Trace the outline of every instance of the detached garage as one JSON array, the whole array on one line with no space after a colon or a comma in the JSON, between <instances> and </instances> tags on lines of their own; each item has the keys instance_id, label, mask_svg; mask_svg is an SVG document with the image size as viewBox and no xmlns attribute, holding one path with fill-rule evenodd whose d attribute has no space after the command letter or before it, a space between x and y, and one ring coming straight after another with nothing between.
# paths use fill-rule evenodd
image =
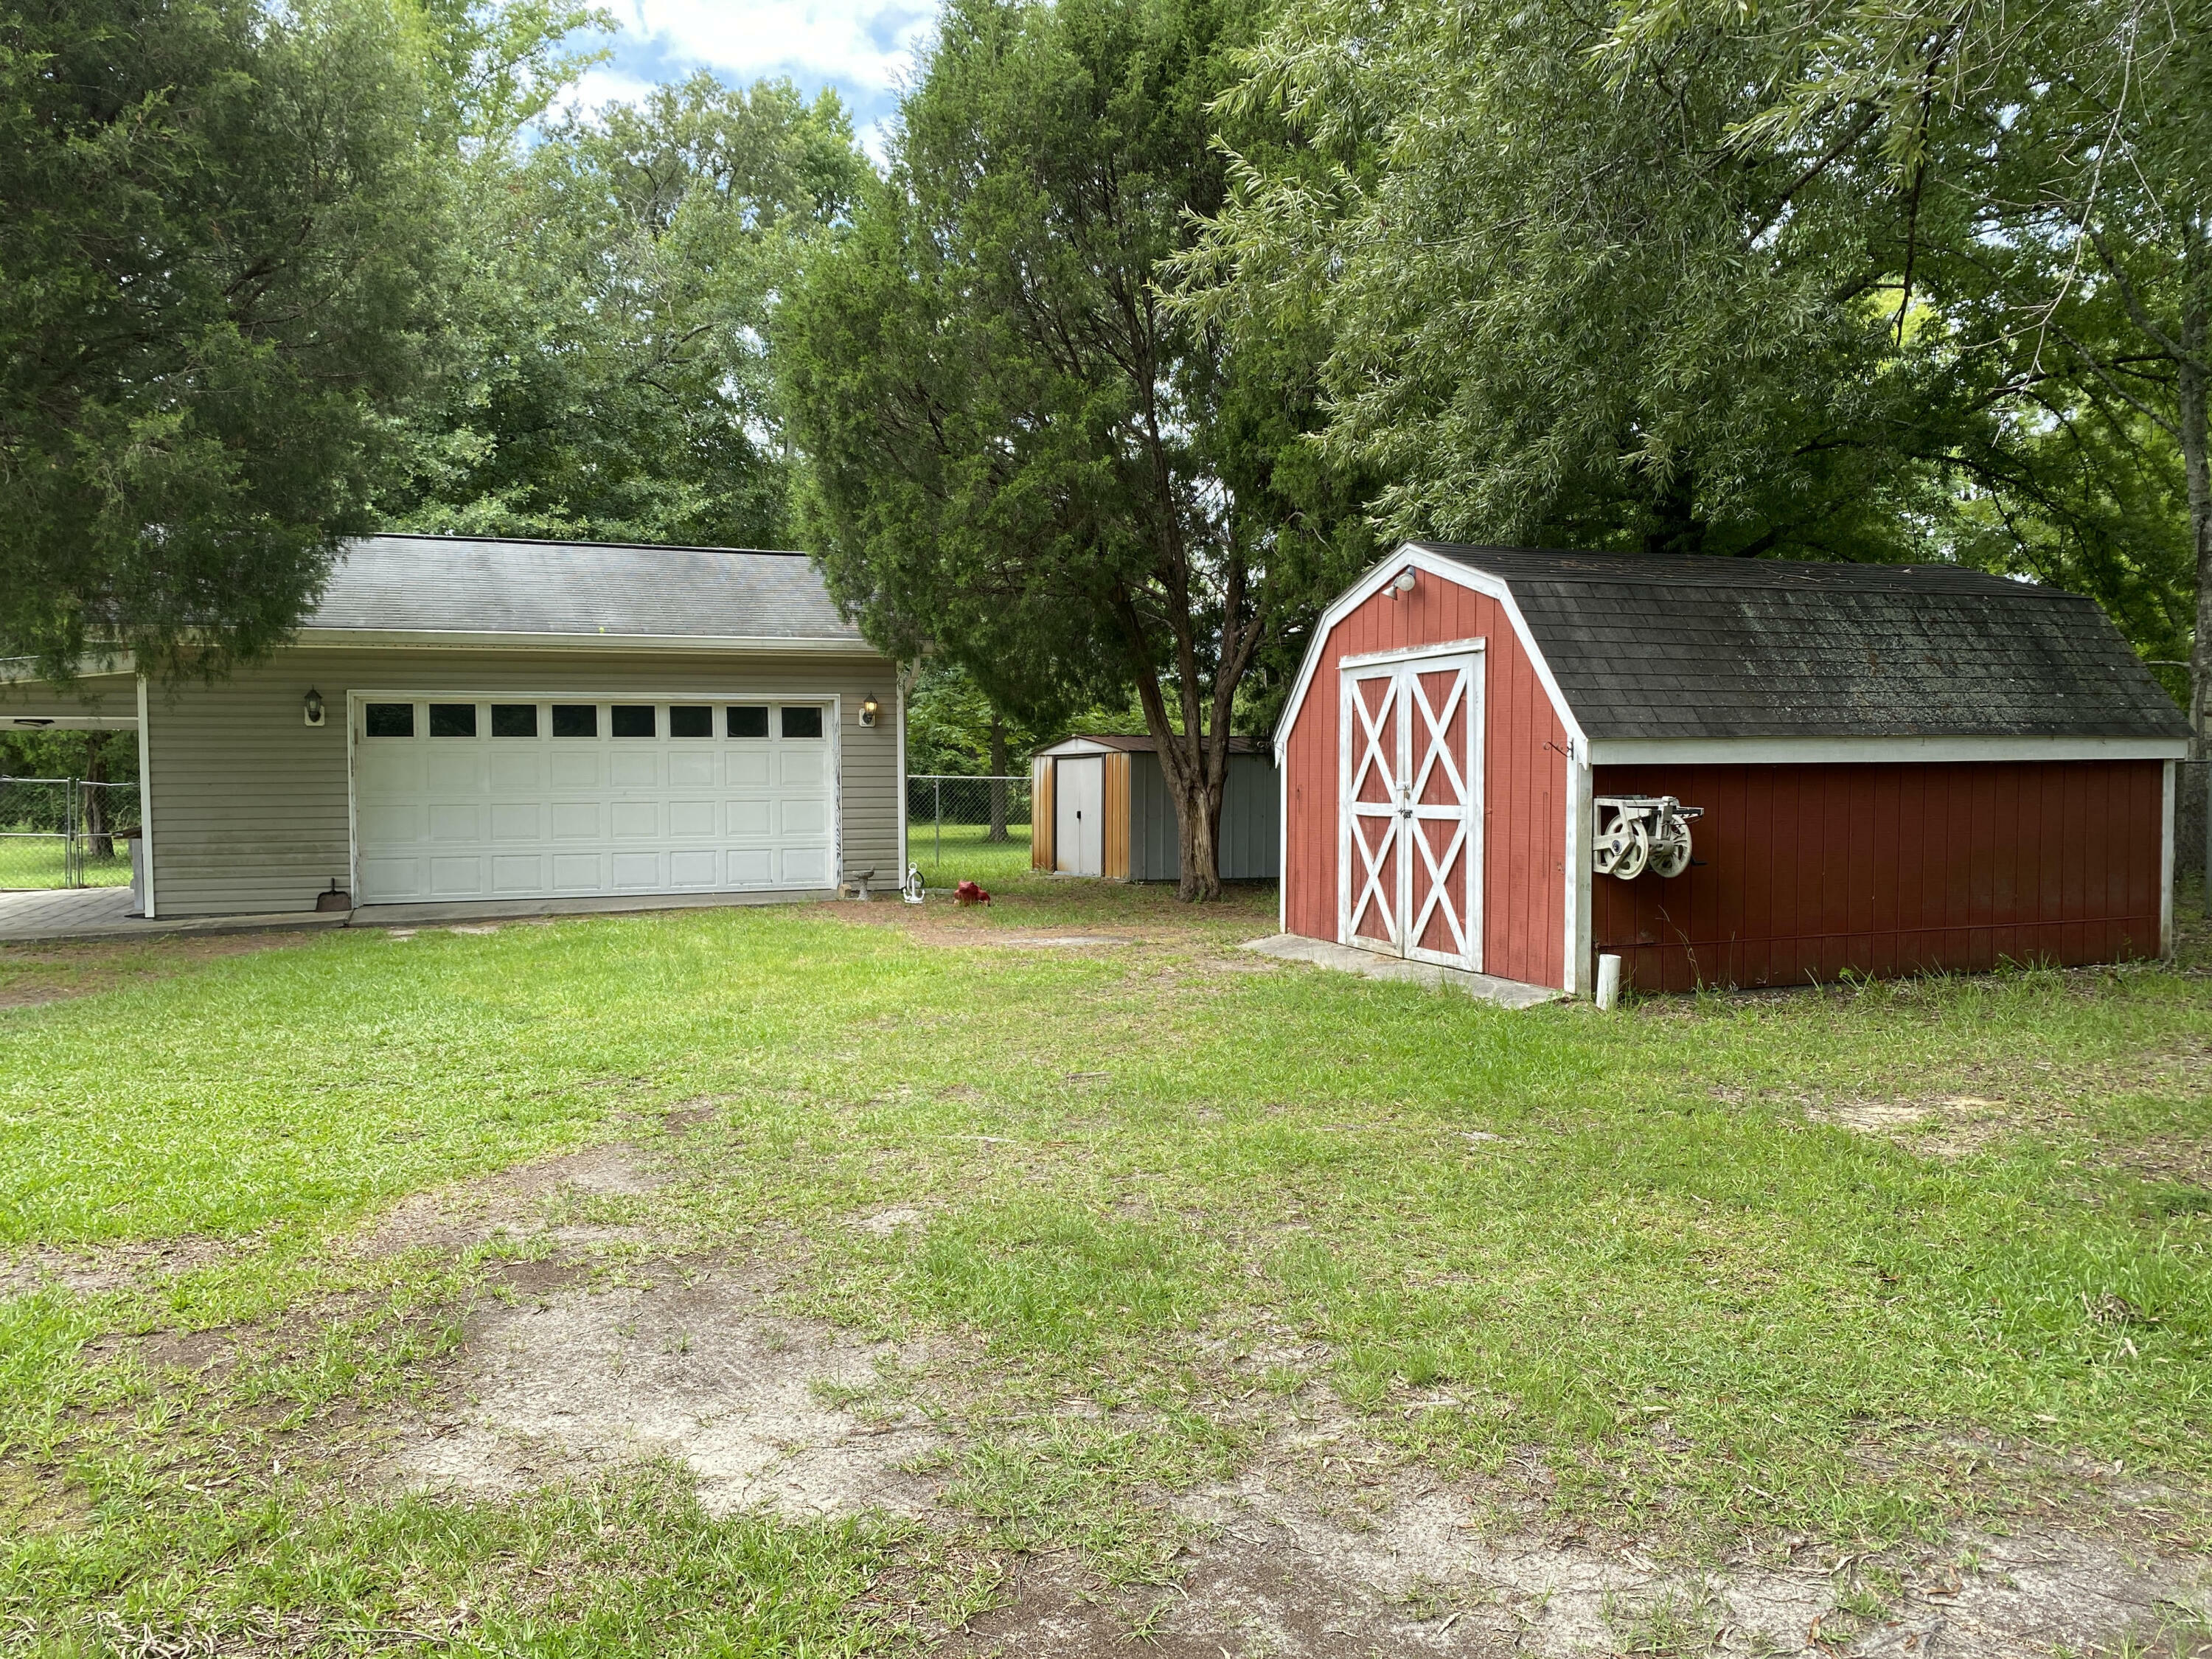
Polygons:
<instances>
[{"instance_id":1,"label":"detached garage","mask_svg":"<svg viewBox=\"0 0 2212 1659\"><path fill-rule=\"evenodd\" d=\"M224 680L167 690L122 670L89 678L67 696L32 684L0 688L0 717L89 708L135 710L140 731L151 914L165 917L308 910L333 886L359 906L459 905L513 909L823 895L863 875L891 884L903 867L899 695L892 667L842 617L805 557L790 553L388 535L351 543L293 645Z\"/></svg>"},{"instance_id":2,"label":"detached garage","mask_svg":"<svg viewBox=\"0 0 2212 1659\"><path fill-rule=\"evenodd\" d=\"M2094 603L2075 595L1948 567L1881 567L1492 549L1417 542L1375 568L1324 613L1276 737L1285 830L1280 921L1285 932L1574 993L1590 990L1599 954L1619 954L1627 981L1646 989L1801 983L1845 975L1989 969L2005 961L2082 963L2162 954L2170 948L2174 763L2188 749L2188 724Z\"/></svg>"}]
</instances>

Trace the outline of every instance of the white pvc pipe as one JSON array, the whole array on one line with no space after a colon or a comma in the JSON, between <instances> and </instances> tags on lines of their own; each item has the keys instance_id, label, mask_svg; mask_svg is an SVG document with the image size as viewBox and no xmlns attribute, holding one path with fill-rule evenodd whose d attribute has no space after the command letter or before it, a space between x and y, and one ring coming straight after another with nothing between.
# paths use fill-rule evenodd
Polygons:
<instances>
[{"instance_id":1,"label":"white pvc pipe","mask_svg":"<svg viewBox=\"0 0 2212 1659\"><path fill-rule=\"evenodd\" d=\"M1620 992L1622 957L1616 954L1601 954L1598 957L1595 990L1595 1004L1601 1010L1612 1010L1617 1004Z\"/></svg>"}]
</instances>

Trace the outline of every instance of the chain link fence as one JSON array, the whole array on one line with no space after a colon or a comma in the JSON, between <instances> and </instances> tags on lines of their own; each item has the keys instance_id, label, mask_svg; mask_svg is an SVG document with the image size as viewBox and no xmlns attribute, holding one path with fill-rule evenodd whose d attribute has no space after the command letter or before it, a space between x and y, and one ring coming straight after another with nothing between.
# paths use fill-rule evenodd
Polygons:
<instances>
[{"instance_id":1,"label":"chain link fence","mask_svg":"<svg viewBox=\"0 0 2212 1659\"><path fill-rule=\"evenodd\" d=\"M138 787L136 782L106 782L70 778L0 778L0 890L51 889L128 885L131 880L130 841L142 825Z\"/></svg>"},{"instance_id":2,"label":"chain link fence","mask_svg":"<svg viewBox=\"0 0 2212 1659\"><path fill-rule=\"evenodd\" d=\"M1027 776L912 775L906 781L909 860L920 867L927 887L951 886L965 878L988 885L992 879L1003 880L1029 869L1033 825L1030 781Z\"/></svg>"}]
</instances>

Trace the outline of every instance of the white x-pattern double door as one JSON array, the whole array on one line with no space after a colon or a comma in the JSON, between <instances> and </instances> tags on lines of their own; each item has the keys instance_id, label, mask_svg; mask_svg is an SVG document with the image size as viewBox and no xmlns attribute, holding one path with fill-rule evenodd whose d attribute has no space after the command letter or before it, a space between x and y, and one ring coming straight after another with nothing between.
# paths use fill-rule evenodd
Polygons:
<instances>
[{"instance_id":1,"label":"white x-pattern double door","mask_svg":"<svg viewBox=\"0 0 2212 1659\"><path fill-rule=\"evenodd\" d=\"M1481 654L1463 651L1346 665L1341 671L1342 793L1340 817L1340 938L1343 942L1388 954L1474 971L1481 969L1480 852Z\"/></svg>"}]
</instances>

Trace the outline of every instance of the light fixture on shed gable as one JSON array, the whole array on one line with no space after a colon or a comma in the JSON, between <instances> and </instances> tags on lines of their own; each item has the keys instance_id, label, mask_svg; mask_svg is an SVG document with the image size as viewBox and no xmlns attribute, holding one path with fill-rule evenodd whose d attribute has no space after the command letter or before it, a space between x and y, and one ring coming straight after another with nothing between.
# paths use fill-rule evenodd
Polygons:
<instances>
[{"instance_id":1,"label":"light fixture on shed gable","mask_svg":"<svg viewBox=\"0 0 2212 1659\"><path fill-rule=\"evenodd\" d=\"M1389 585L1390 596L1394 600L1413 591L1417 580L1415 570L1411 567L1407 567L1400 573Z\"/></svg>"},{"instance_id":2,"label":"light fixture on shed gable","mask_svg":"<svg viewBox=\"0 0 2212 1659\"><path fill-rule=\"evenodd\" d=\"M858 722L861 726L871 727L876 725L880 706L877 699L871 696L863 700L859 708Z\"/></svg>"},{"instance_id":3,"label":"light fixture on shed gable","mask_svg":"<svg viewBox=\"0 0 2212 1659\"><path fill-rule=\"evenodd\" d=\"M305 696L303 702L304 723L307 727L319 728L325 725L325 702L319 690L311 688Z\"/></svg>"}]
</instances>

